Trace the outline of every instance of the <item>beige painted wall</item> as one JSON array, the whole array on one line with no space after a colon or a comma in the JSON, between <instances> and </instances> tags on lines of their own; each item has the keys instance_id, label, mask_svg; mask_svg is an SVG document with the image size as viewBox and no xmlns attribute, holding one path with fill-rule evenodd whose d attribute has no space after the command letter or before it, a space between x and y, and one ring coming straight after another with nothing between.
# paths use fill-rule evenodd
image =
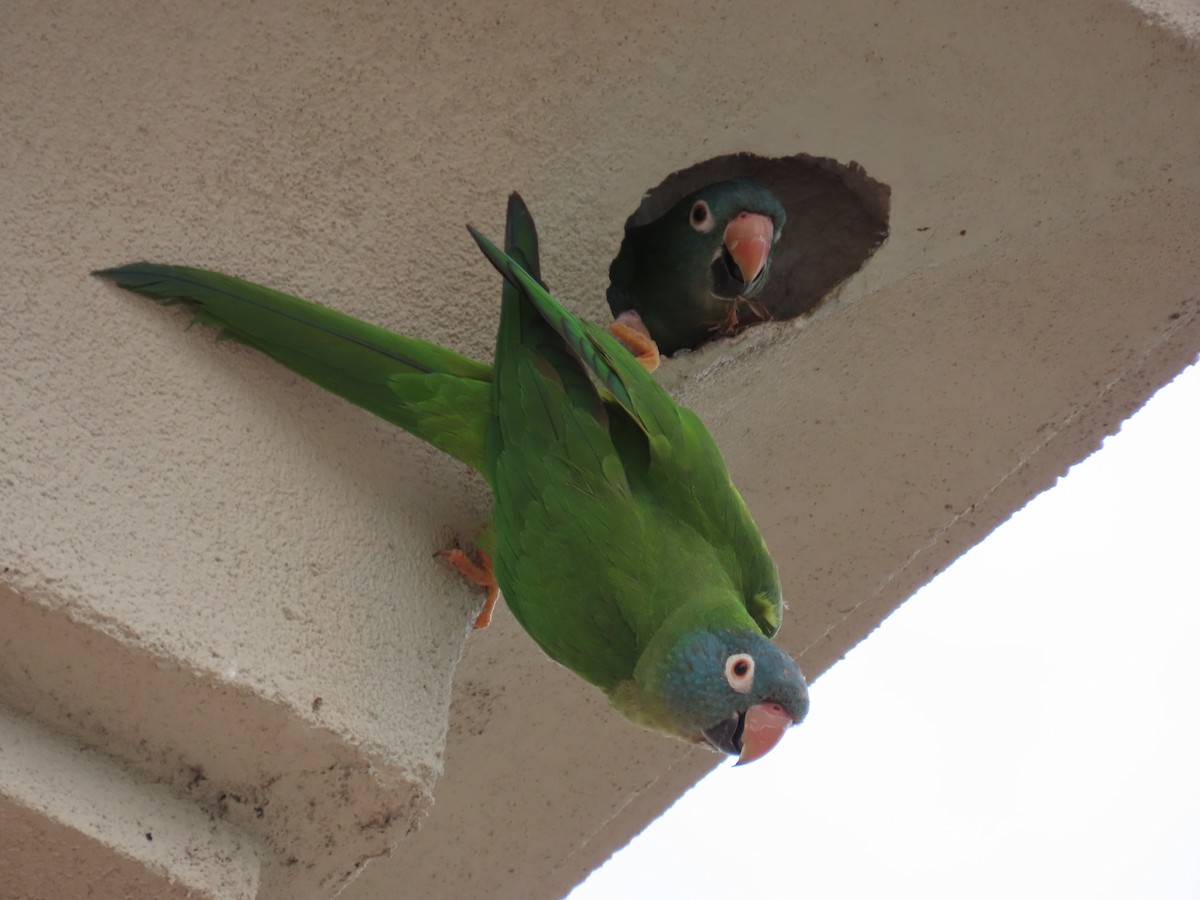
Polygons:
<instances>
[{"instance_id":1,"label":"beige painted wall","mask_svg":"<svg viewBox=\"0 0 1200 900\"><path fill-rule=\"evenodd\" d=\"M519 188L538 217L550 285L579 312L601 319L607 265L641 193L678 168L731 151L855 159L892 188L892 236L866 268L804 326L773 326L667 366L661 377L708 420L779 561L790 605L782 640L818 676L921 584L1080 458L1200 349L1200 115L1193 4L1157 5L1155 20L1116 0L996 3L518 4L119 2L69 5L13 0L0 31L1 293L0 610L0 894L82 895L106 871L101 897L165 882L205 897L327 896L357 877L340 896L559 896L717 760L631 728L591 689L544 659L504 612L489 632L467 638L476 597L430 557L456 535L469 537L487 508L483 486L453 463L241 349L184 332L182 320L87 278L89 269L142 258L215 266L488 358L499 285L462 230L467 220L498 236L506 193Z\"/></svg>"}]
</instances>

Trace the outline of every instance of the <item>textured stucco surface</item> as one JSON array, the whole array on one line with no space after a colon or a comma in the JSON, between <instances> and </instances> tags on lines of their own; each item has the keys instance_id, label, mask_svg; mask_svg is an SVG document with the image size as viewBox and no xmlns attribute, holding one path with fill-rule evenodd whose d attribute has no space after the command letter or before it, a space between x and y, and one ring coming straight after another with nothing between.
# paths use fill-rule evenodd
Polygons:
<instances>
[{"instance_id":1,"label":"textured stucco surface","mask_svg":"<svg viewBox=\"0 0 1200 900\"><path fill-rule=\"evenodd\" d=\"M1200 36L1200 3L1195 0L1134 0L1134 5L1145 11L1153 21L1194 41Z\"/></svg>"},{"instance_id":2,"label":"textured stucco surface","mask_svg":"<svg viewBox=\"0 0 1200 900\"><path fill-rule=\"evenodd\" d=\"M891 235L863 271L806 323L760 327L733 343L670 362L661 377L708 420L780 564L790 608L781 637L811 676L824 670L919 586L1089 451L1199 349L1200 69L1185 27L1193 8L1174 3L1153 20L1121 2L761 4L731 8L680 3L585 5L147 2L65 6L17 0L0 35L1 345L0 550L1 703L108 757L137 784L151 781L254 842L265 897L328 892L358 874L341 896L558 896L717 761L634 729L606 710L602 697L543 658L503 611L488 633L466 638L477 597L430 557L457 536L468 541L486 510L481 483L412 440L252 355L86 277L89 269L144 258L214 266L488 358L500 286L461 228L467 220L498 237L506 192L519 188L540 223L546 279L577 311L602 319L607 266L642 192L685 165L736 151L855 160L892 190ZM201 894L238 896L215 880Z\"/></svg>"},{"instance_id":3,"label":"textured stucco surface","mask_svg":"<svg viewBox=\"0 0 1200 900\"><path fill-rule=\"evenodd\" d=\"M82 896L87 888L104 898L187 897L191 891L247 900L257 895L259 865L253 841L159 785L141 782L110 760L52 734L30 720L0 711L0 880L5 898Z\"/></svg>"}]
</instances>

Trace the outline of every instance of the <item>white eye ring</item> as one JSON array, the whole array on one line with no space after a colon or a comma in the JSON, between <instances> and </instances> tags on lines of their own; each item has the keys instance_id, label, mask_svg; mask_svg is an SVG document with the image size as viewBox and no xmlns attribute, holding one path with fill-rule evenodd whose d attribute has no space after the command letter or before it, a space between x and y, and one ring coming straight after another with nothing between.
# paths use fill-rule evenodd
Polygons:
<instances>
[{"instance_id":1,"label":"white eye ring","mask_svg":"<svg viewBox=\"0 0 1200 900\"><path fill-rule=\"evenodd\" d=\"M693 203L689 215L689 223L694 230L700 233L709 233L713 228L715 223L708 205L704 200L698 200Z\"/></svg>"},{"instance_id":2,"label":"white eye ring","mask_svg":"<svg viewBox=\"0 0 1200 900\"><path fill-rule=\"evenodd\" d=\"M754 658L748 653L738 653L729 656L725 662L725 676L730 687L738 693L748 693L753 685L755 665Z\"/></svg>"}]
</instances>

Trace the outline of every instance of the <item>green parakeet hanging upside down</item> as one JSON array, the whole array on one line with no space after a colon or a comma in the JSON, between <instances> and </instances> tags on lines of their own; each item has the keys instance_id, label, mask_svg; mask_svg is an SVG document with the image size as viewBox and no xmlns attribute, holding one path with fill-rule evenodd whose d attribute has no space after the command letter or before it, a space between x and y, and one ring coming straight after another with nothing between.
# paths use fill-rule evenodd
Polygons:
<instances>
[{"instance_id":1,"label":"green parakeet hanging upside down","mask_svg":"<svg viewBox=\"0 0 1200 900\"><path fill-rule=\"evenodd\" d=\"M259 349L289 368L415 434L482 473L495 495L486 550L478 567L459 550L446 554L469 578L499 587L518 622L551 657L603 690L617 709L638 724L687 740L707 743L746 762L763 756L808 710L807 684L795 662L769 639L779 628L782 604L776 567L706 428L693 413L674 402L627 349L607 331L576 319L540 285L535 224L516 194L509 201L505 254L472 229L481 250L506 279L493 367L430 343L402 336L312 303L226 275L194 268L138 263L94 273L162 303L182 303L225 334Z\"/></svg>"},{"instance_id":2,"label":"green parakeet hanging upside down","mask_svg":"<svg viewBox=\"0 0 1200 900\"><path fill-rule=\"evenodd\" d=\"M733 334L746 325L772 318L757 299L768 280L773 249L787 220L783 205L771 191L751 179L737 178L708 185L680 199L664 215L648 223L627 228L618 254L610 266L610 285L607 296L612 313L620 323L632 312L637 313L661 351L669 354L683 348L694 348L710 337Z\"/></svg>"}]
</instances>

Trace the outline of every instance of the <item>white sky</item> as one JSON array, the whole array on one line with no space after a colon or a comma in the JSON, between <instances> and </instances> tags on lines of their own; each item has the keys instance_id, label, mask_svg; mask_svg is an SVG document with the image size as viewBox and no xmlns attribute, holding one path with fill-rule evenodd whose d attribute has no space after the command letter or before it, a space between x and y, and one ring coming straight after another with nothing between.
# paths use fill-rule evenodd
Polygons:
<instances>
[{"instance_id":1,"label":"white sky","mask_svg":"<svg viewBox=\"0 0 1200 900\"><path fill-rule=\"evenodd\" d=\"M1195 900L1200 897L1200 506L1200 369L1194 365L1161 391L1099 450L924 588L813 686L811 715L766 758L739 770L726 765L709 776L571 894L571 899L792 897L835 898L1096 898L1100 900Z\"/></svg>"}]
</instances>

